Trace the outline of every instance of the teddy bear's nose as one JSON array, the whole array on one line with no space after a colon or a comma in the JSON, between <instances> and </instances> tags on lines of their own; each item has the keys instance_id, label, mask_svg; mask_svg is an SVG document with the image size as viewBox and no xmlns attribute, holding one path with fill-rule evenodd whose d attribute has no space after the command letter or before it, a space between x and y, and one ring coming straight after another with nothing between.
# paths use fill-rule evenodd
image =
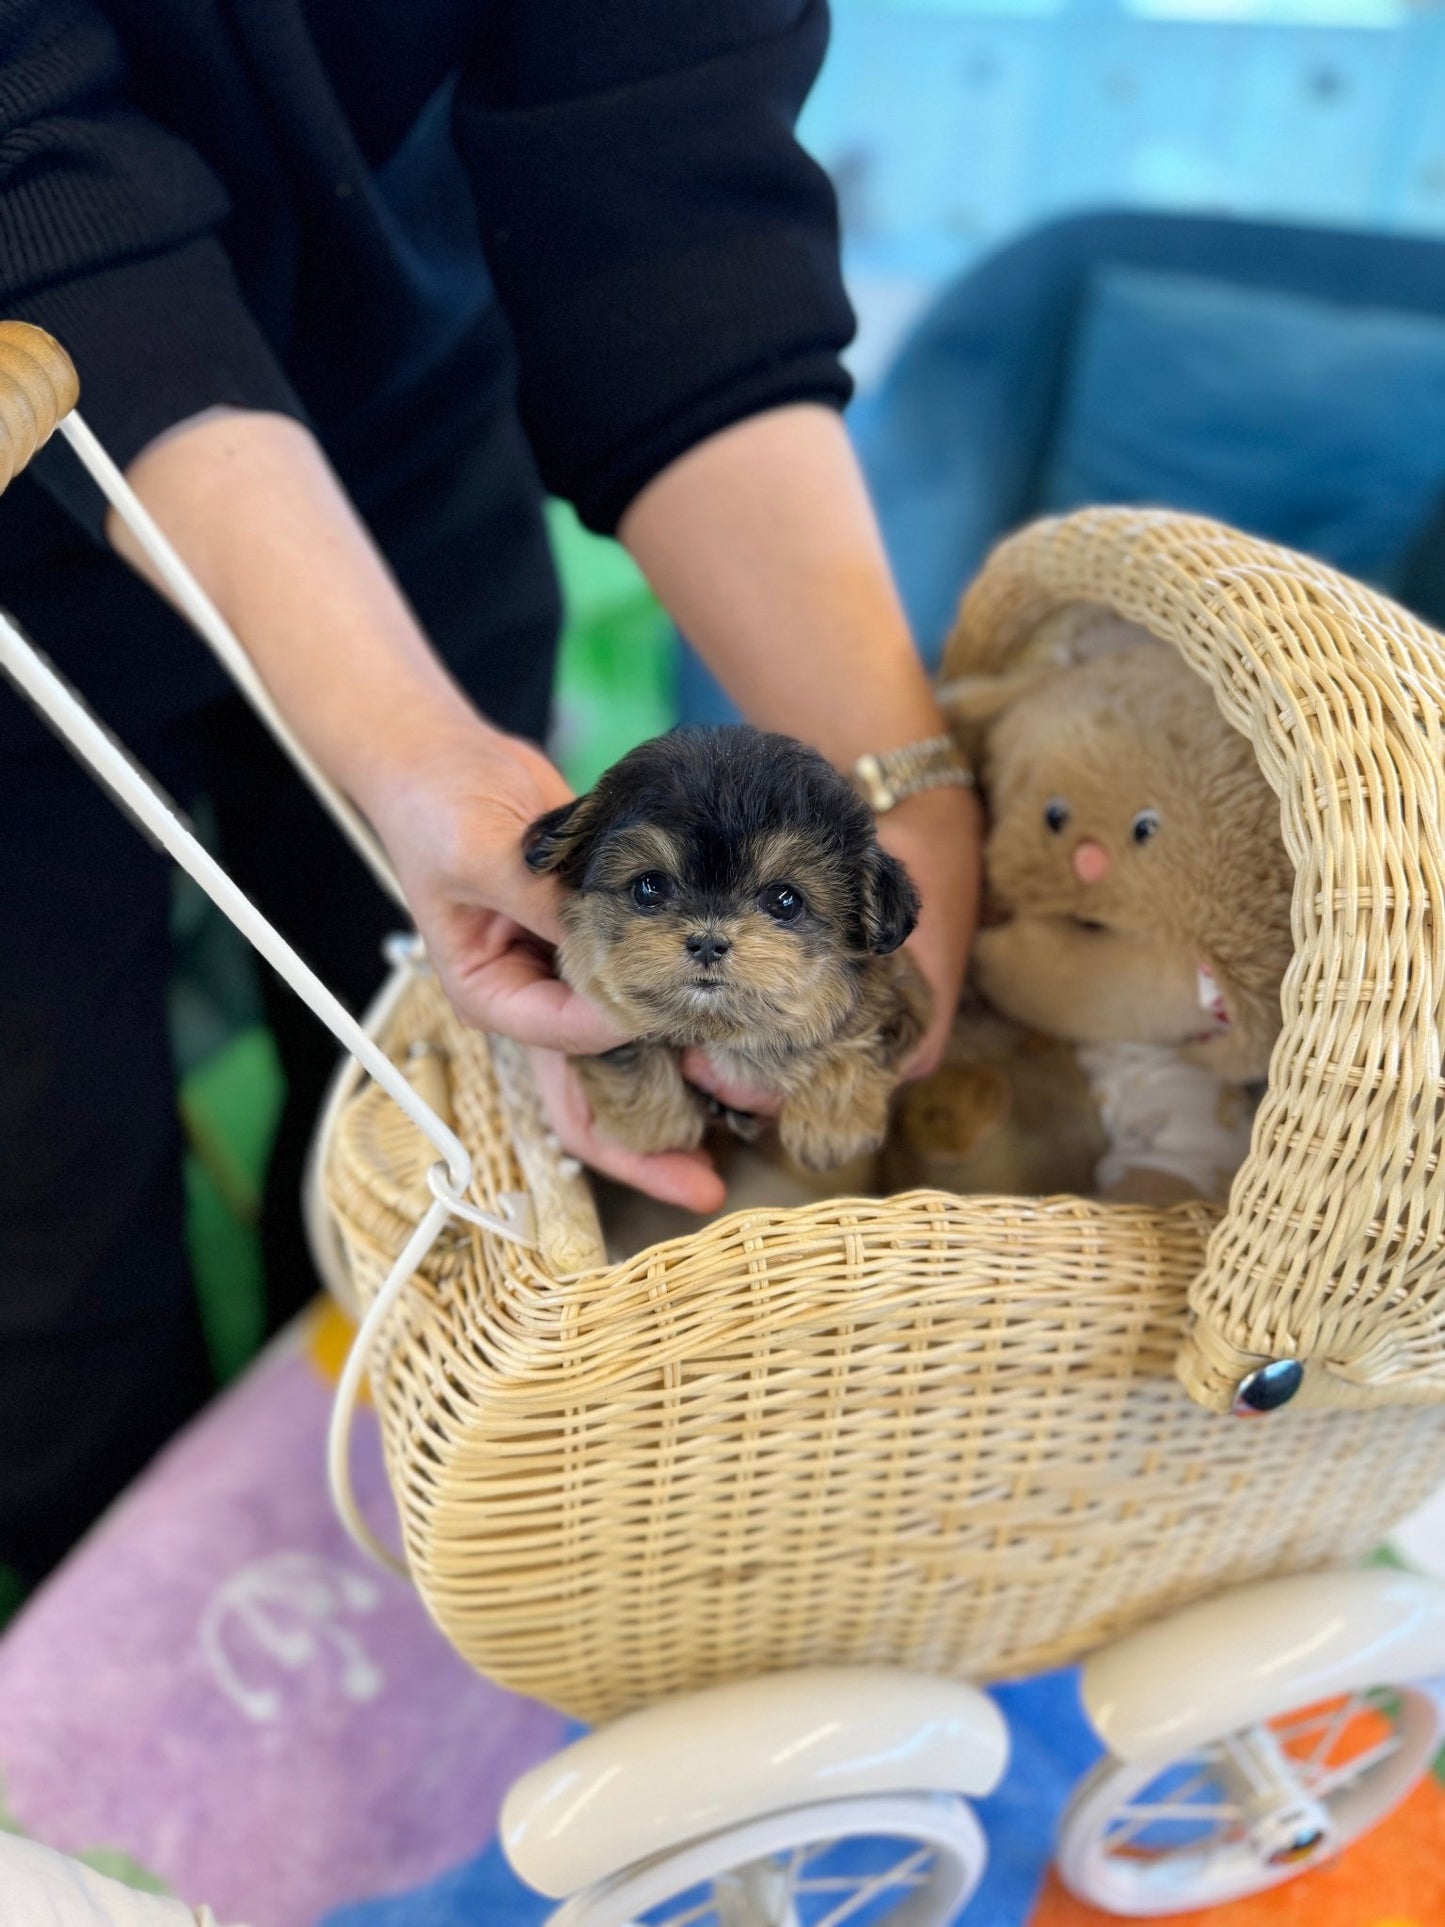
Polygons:
<instances>
[{"instance_id":1,"label":"teddy bear's nose","mask_svg":"<svg viewBox=\"0 0 1445 1927\"><path fill-rule=\"evenodd\" d=\"M1108 873L1111 866L1110 856L1103 846L1096 841L1086 840L1077 845L1072 854L1071 862L1074 873L1080 882L1090 884L1102 881Z\"/></svg>"}]
</instances>

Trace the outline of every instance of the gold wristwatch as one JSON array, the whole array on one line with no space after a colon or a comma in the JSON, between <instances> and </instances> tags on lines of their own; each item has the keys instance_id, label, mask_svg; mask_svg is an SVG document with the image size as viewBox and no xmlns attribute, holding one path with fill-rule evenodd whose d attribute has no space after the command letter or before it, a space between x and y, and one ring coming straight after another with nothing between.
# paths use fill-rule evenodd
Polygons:
<instances>
[{"instance_id":1,"label":"gold wristwatch","mask_svg":"<svg viewBox=\"0 0 1445 1927\"><path fill-rule=\"evenodd\" d=\"M950 735L943 734L879 754L866 754L858 759L851 772L854 785L876 814L882 814L912 795L937 787L974 787L975 774Z\"/></svg>"}]
</instances>

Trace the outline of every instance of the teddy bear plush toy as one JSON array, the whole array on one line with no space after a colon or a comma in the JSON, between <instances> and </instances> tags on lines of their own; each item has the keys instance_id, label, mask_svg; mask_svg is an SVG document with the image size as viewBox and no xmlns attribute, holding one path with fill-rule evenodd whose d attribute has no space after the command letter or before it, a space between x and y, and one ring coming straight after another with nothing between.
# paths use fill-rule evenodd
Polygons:
<instances>
[{"instance_id":1,"label":"teddy bear plush toy","mask_svg":"<svg viewBox=\"0 0 1445 1927\"><path fill-rule=\"evenodd\" d=\"M1004 673L946 684L944 705L979 774L988 809L985 924L976 941L971 987L942 1070L902 1095L890 1178L973 1190L990 1162L1020 1190L1074 1189L1087 1146L1103 1144L1095 1188L1110 1197L1160 1203L1188 1196L1222 1197L1248 1146L1252 1085L1264 1078L1281 1022L1279 988L1291 955L1291 867L1281 839L1279 807L1250 746L1221 716L1211 691L1174 650L1103 610L1077 605L1053 615ZM1077 1074L1070 1080L1045 1040L1076 1046ZM1045 1065L1056 1082L1052 1106L1039 1095Z\"/></svg>"}]
</instances>

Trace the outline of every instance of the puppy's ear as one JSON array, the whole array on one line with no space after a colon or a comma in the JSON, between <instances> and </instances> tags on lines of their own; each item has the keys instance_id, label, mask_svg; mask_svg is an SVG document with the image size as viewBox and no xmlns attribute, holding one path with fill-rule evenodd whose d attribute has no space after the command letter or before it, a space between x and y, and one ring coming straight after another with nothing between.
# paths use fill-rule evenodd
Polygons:
<instances>
[{"instance_id":1,"label":"puppy's ear","mask_svg":"<svg viewBox=\"0 0 1445 1927\"><path fill-rule=\"evenodd\" d=\"M540 874L555 873L564 881L576 868L582 856L591 822L590 796L582 796L543 814L530 825L523 839L524 858L529 868Z\"/></svg>"},{"instance_id":2,"label":"puppy's ear","mask_svg":"<svg viewBox=\"0 0 1445 1927\"><path fill-rule=\"evenodd\" d=\"M903 864L875 844L865 863L862 886L860 913L866 947L871 954L886 955L899 948L916 926L920 905L918 892Z\"/></svg>"}]
</instances>

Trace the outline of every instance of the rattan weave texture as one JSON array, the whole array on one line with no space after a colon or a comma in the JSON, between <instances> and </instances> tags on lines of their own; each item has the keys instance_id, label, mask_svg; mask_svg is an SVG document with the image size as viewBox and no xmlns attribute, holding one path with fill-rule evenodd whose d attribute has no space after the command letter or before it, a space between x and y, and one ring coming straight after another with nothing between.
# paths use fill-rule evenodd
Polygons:
<instances>
[{"instance_id":1,"label":"rattan weave texture","mask_svg":"<svg viewBox=\"0 0 1445 1927\"><path fill-rule=\"evenodd\" d=\"M1078 599L1104 604L1171 642L1212 685L1224 715L1252 740L1264 774L1281 798L1283 836L1296 871L1293 963L1283 988L1284 1025L1249 1158L1190 1295L1196 1321L1179 1359L1183 1381L1204 1404L1227 1410L1237 1381L1264 1358L1296 1357L1308 1365L1302 1397L1315 1404L1356 1405L1445 1399L1445 1186L1442 1182L1442 1000L1445 994L1445 640L1392 603L1318 563L1206 521L1158 512L1098 510L1035 526L1000 546L966 598L944 673L1000 668L1048 609Z\"/></svg>"},{"instance_id":2,"label":"rattan weave texture","mask_svg":"<svg viewBox=\"0 0 1445 1927\"><path fill-rule=\"evenodd\" d=\"M1322 568L1201 521L1100 510L1028 531L999 550L969 597L949 671L999 665L1048 606L1081 597L1113 606L1177 643L1257 744L1298 870L1297 956L1285 990L1286 1024L1250 1159L1226 1212L921 1194L733 1216L618 1265L552 1275L536 1253L467 1227L449 1232L384 1329L372 1375L407 1554L423 1598L444 1632L484 1674L591 1720L711 1682L812 1662L878 1661L990 1679L1064 1662L1135 1622L1241 1580L1357 1558L1445 1476L1442 1347L1438 897L1443 644L1397 609ZM346 1109L327 1151L327 1184L362 1300L369 1301L426 1203L427 1145L381 1092L368 1087ZM507 1110L486 1039L460 1029L432 980L421 978L399 1005L386 1041L398 1060L423 1041L447 1068L456 1126L477 1159L476 1203L492 1209L549 1155L534 1115ZM1279 1352L1307 1358L1306 1395L1264 1421L1218 1416L1243 1369Z\"/></svg>"}]
</instances>

